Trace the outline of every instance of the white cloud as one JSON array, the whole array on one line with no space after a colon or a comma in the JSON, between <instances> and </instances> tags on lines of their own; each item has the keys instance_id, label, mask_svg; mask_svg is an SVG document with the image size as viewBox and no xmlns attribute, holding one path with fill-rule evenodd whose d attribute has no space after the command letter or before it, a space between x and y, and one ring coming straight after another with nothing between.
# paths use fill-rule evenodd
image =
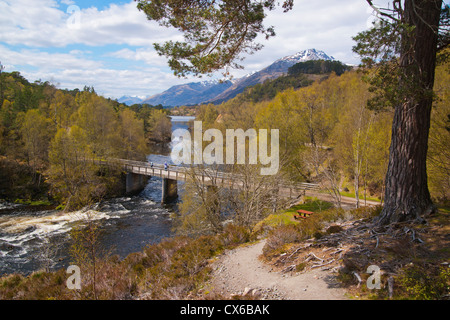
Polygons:
<instances>
[{"instance_id":1,"label":"white cloud","mask_svg":"<svg viewBox=\"0 0 450 320\"><path fill-rule=\"evenodd\" d=\"M167 66L167 62L166 58L159 56L153 48L139 48L135 50L130 50L129 48L125 48L118 51L112 52L106 55L113 57L118 58L135 61L142 61L148 65L163 67Z\"/></svg>"},{"instance_id":2,"label":"white cloud","mask_svg":"<svg viewBox=\"0 0 450 320\"><path fill-rule=\"evenodd\" d=\"M70 0L1 0L0 5L0 61L10 69L14 67L32 81L36 79L51 80L60 83L61 87L73 88L87 85L94 86L99 93L114 97L119 97L125 94L145 96L164 91L173 85L197 80L192 78L185 80L177 78L167 69L167 58L158 56L153 47L153 43L171 40L179 40L183 38L176 30L160 27L155 21L148 21L144 13L137 10L135 0L121 5L111 4L102 10L92 7L80 10L79 25L75 28L70 24L72 15L64 11L66 7L59 4L76 5L76 1ZM284 14L281 8L269 13L265 22L266 26L274 25L277 35L269 40L260 40L266 47L243 60L244 70L231 71L236 78L250 72L260 70L281 57L309 48L315 48L323 51L346 63L358 63L358 57L350 50L354 44L351 38L359 32L367 28L367 21L373 18L365 0L330 0L316 1L296 0L292 11ZM51 53L56 48L65 53ZM387 0L373 1L386 4ZM108 45L112 48L108 53Z\"/></svg>"},{"instance_id":3,"label":"white cloud","mask_svg":"<svg viewBox=\"0 0 450 320\"><path fill-rule=\"evenodd\" d=\"M180 37L176 31L160 27L157 23L148 21L144 13L138 10L134 1L121 5L112 4L103 11L93 7L82 9L78 12L79 16L77 27L73 27L73 13L67 13L61 10L55 1L47 0L7 0L0 3L0 41L12 45L24 45L36 47L62 47L72 44L81 44L95 46L114 44L122 44L134 46L151 46L155 42Z\"/></svg>"},{"instance_id":4,"label":"white cloud","mask_svg":"<svg viewBox=\"0 0 450 320\"><path fill-rule=\"evenodd\" d=\"M94 86L97 92L108 97L117 98L125 94L136 95L150 95L158 93L166 89L175 84L180 84L185 81L182 79L174 78L171 74L160 68L153 65L137 69L128 68L119 70L106 66L104 62L84 58L85 54L90 52L78 50L73 50L68 53L49 53L34 49L30 49L12 50L0 44L1 60L7 71L19 70L29 81L34 81L40 79L44 81L50 81L62 88L72 89L77 88L82 89L85 85ZM159 65L163 65L162 61Z\"/></svg>"},{"instance_id":5,"label":"white cloud","mask_svg":"<svg viewBox=\"0 0 450 320\"><path fill-rule=\"evenodd\" d=\"M53 70L76 69L90 69L102 67L103 63L98 61L90 60L75 56L81 52L78 52L68 54L62 53L52 53L44 52L34 49L24 49L17 51L9 49L7 47L0 45L0 50L2 58L10 64L17 67L27 65L43 71Z\"/></svg>"},{"instance_id":6,"label":"white cloud","mask_svg":"<svg viewBox=\"0 0 450 320\"><path fill-rule=\"evenodd\" d=\"M371 15L367 12L368 4L365 0L313 1L296 0L294 4L293 10L287 13L283 13L281 7L269 13L264 23L266 27L271 26L275 27L276 36L267 40L260 38L259 42L265 46L262 50L246 57L244 61L245 70L234 72L238 76L263 68L279 58L290 55L302 50L313 48L324 51L329 55L346 63L358 64L359 58L352 51L352 47L355 43L352 39L358 32L366 29L366 23Z\"/></svg>"}]
</instances>

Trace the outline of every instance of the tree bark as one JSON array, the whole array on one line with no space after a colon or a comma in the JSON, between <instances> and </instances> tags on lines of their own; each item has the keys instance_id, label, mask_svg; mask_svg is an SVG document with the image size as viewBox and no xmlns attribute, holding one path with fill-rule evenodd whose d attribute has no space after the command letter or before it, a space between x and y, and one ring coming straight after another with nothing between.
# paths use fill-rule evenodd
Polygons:
<instances>
[{"instance_id":1,"label":"tree bark","mask_svg":"<svg viewBox=\"0 0 450 320\"><path fill-rule=\"evenodd\" d=\"M402 70L402 75L399 80L399 89L411 94L405 94L404 102L396 106L394 115L388 169L386 177L385 204L381 214L377 221L377 225L385 225L391 223L414 220L419 220L421 216L435 210L428 190L426 164L432 102L432 92L434 81L437 48L438 30L442 0L405 0L403 19L409 25L414 26L414 30L410 33L405 32L402 38L402 44L400 58L400 66Z\"/></svg>"}]
</instances>

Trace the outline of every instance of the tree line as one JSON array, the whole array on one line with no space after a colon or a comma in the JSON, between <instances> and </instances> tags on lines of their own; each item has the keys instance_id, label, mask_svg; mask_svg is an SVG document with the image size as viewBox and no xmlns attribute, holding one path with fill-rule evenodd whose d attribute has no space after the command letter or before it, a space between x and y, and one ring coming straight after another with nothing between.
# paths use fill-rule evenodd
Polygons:
<instances>
[{"instance_id":1,"label":"tree line","mask_svg":"<svg viewBox=\"0 0 450 320\"><path fill-rule=\"evenodd\" d=\"M294 182L317 182L332 195L338 206L342 195L355 196L358 206L367 199L384 201L384 187L388 165L393 109L367 109L367 101L373 97L368 84L363 80L364 74L353 69L338 76L333 72L325 79L319 79L310 85L296 90L292 88L277 93L274 99L256 102L243 99L239 96L217 107L211 104L200 106L197 115L197 120L202 120L204 128L214 127L223 130L227 128L241 128L245 130L250 128L279 129L280 139L280 154L283 179ZM448 114L450 114L448 63L436 67L436 97L432 113L429 147L430 151L427 160L429 185L432 197L437 202L448 202L450 195L448 191L450 186L448 181L450 165L448 154L443 146L450 143Z\"/></svg>"},{"instance_id":2,"label":"tree line","mask_svg":"<svg viewBox=\"0 0 450 320\"><path fill-rule=\"evenodd\" d=\"M378 19L368 30L358 33L353 39L357 42L353 49L361 58L361 67L367 73L366 81L374 95L368 102L369 107L376 108L389 106L394 109L385 192L386 200L382 211L376 222L378 227L405 221L423 222L424 218L437 210L432 200L428 185L427 162L428 143L430 131L432 107L435 94L434 90L436 62L448 59L450 15L449 6L441 0L395 0L386 7L378 7L370 0L365 1L377 14ZM263 2L250 0L187 3L183 1L158 1L138 0L137 8L144 12L149 20L157 21L161 26L176 28L185 35L185 41L158 43L154 45L156 52L168 58L168 64L178 76L207 74L221 69L226 77L230 68L241 68L242 55L260 50L264 46L256 41L259 34L267 39L276 35L273 26L265 27L264 23L267 13L280 6L286 12L293 10L294 0L286 0L280 3L273 0Z\"/></svg>"},{"instance_id":3,"label":"tree line","mask_svg":"<svg viewBox=\"0 0 450 320\"><path fill-rule=\"evenodd\" d=\"M337 75L340 75L352 69L352 67L346 65L339 61L311 60L312 61L299 62L289 68L286 75L273 79L269 79L261 83L246 88L243 94L239 95L240 101L247 101L258 102L275 98L276 94L281 91L291 88L297 89L311 85L316 79L326 79L327 75L333 72Z\"/></svg>"},{"instance_id":4,"label":"tree line","mask_svg":"<svg viewBox=\"0 0 450 320\"><path fill-rule=\"evenodd\" d=\"M49 197L71 208L77 208L118 192L120 177L120 169L100 168L88 159L122 158L136 160L144 160L149 151L149 142L154 141L167 141L171 131L171 124L166 111L148 106L132 108L97 94L94 88L85 86L83 90L62 90L47 82L38 81L31 83L18 72L2 72L0 76L2 102L0 112L0 153L4 168L13 166L11 172L2 172L1 198L17 198L28 199ZM21 166L30 167L31 177L17 176L15 172ZM32 188L34 192L26 192Z\"/></svg>"}]
</instances>

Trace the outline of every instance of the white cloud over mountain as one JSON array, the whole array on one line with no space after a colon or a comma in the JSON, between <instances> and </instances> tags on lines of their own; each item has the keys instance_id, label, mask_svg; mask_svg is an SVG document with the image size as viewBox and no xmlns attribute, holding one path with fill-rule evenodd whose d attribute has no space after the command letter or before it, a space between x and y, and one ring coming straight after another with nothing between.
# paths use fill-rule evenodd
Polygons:
<instances>
[{"instance_id":1,"label":"white cloud over mountain","mask_svg":"<svg viewBox=\"0 0 450 320\"><path fill-rule=\"evenodd\" d=\"M98 92L115 98L126 94L133 95L150 95L162 91L175 84L179 84L193 79L184 80L176 78L168 68L166 59L157 55L153 48L153 43L169 40L181 40L181 36L176 30L160 27L156 22L148 21L144 13L137 10L135 1L127 1L43 0L1 0L0 5L0 61L7 67L7 71L19 71L32 81L38 79L55 81L63 88L82 87L86 85L94 86ZM260 51L246 57L243 63L245 70L234 71L236 77L258 70L279 58L307 48L319 48L337 59L347 63L358 63L358 58L350 51L353 44L351 37L365 29L371 16L365 0L336 0L313 1L296 0L292 11L284 14L280 8L269 13L265 25L274 25L277 36L268 41L260 40L266 46Z\"/></svg>"}]
</instances>

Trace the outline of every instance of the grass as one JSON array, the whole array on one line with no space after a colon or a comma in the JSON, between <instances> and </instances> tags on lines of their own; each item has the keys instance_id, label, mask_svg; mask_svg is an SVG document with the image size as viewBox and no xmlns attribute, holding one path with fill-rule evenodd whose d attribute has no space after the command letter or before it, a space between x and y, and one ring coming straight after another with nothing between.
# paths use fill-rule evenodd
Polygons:
<instances>
[{"instance_id":1,"label":"grass","mask_svg":"<svg viewBox=\"0 0 450 320\"><path fill-rule=\"evenodd\" d=\"M341 191L338 193L342 196L348 197L355 198L355 193L354 191L350 191L346 192L345 191ZM371 201L381 202L381 199L377 197L373 196L366 195L366 200ZM359 197L360 200L364 200L364 193L362 192L360 192ZM320 193L328 193L327 191L323 190L320 191Z\"/></svg>"},{"instance_id":2,"label":"grass","mask_svg":"<svg viewBox=\"0 0 450 320\"><path fill-rule=\"evenodd\" d=\"M446 214L450 214L450 206L439 205L438 208L438 210L442 213Z\"/></svg>"},{"instance_id":3,"label":"grass","mask_svg":"<svg viewBox=\"0 0 450 320\"><path fill-rule=\"evenodd\" d=\"M263 226L275 227L281 225L285 225L296 224L300 222L296 220L293 217L297 210L303 210L315 212L321 212L327 210L333 206L332 203L327 202L320 200L316 198L307 197L305 203L296 205L284 211L279 213L271 214L262 221L257 224L254 229L259 231Z\"/></svg>"},{"instance_id":4,"label":"grass","mask_svg":"<svg viewBox=\"0 0 450 320\"><path fill-rule=\"evenodd\" d=\"M355 193L353 192L345 192L341 191L340 193L342 197L343 196L348 197L355 198ZM381 200L377 197L370 196L366 196L366 200L370 201L374 201L381 202ZM362 193L359 194L359 199L362 200L364 200L364 194Z\"/></svg>"},{"instance_id":5,"label":"grass","mask_svg":"<svg viewBox=\"0 0 450 320\"><path fill-rule=\"evenodd\" d=\"M311 220L311 218L298 220L294 219L294 215L297 210L303 210L310 211L316 213L321 213L328 216L328 211L333 207L332 203L320 200L310 197L305 197L305 203L301 204L295 205L284 211L275 214L271 214L257 224L253 229L253 234L261 234L265 233L270 230L282 226L289 226L296 227L300 225L306 225L315 224L316 221L323 219L322 215L317 215L312 219L313 221L306 222L306 220Z\"/></svg>"},{"instance_id":6,"label":"grass","mask_svg":"<svg viewBox=\"0 0 450 320\"><path fill-rule=\"evenodd\" d=\"M333 205L332 203L320 200L316 198L306 197L305 203L296 205L288 209L286 212L293 213L294 213L298 210L303 210L315 212L319 212L324 211L332 207Z\"/></svg>"}]
</instances>

